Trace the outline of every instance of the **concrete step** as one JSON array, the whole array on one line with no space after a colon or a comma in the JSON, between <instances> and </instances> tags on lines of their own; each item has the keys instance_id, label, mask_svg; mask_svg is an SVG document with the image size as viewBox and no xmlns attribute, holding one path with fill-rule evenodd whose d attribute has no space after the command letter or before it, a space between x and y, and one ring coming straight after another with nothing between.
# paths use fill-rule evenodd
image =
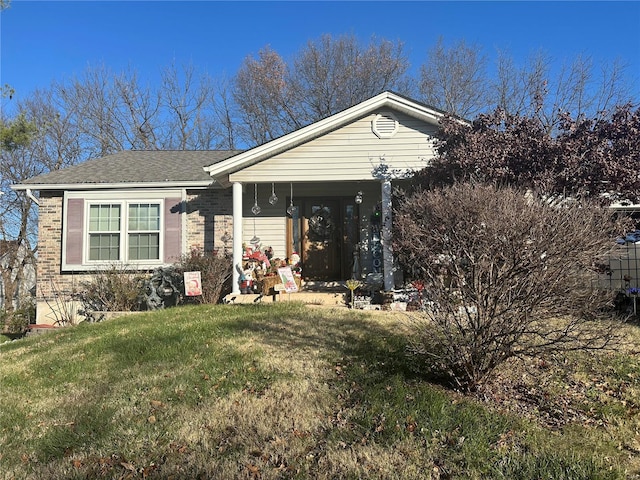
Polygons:
<instances>
[{"instance_id":1,"label":"concrete step","mask_svg":"<svg viewBox=\"0 0 640 480\"><path fill-rule=\"evenodd\" d=\"M273 295L247 294L229 294L224 298L224 302L230 304L268 303L289 301L300 302L311 305L342 306L346 308L347 306L345 302L346 297L345 294L349 291L341 292L324 292L302 291L289 294L284 292Z\"/></svg>"}]
</instances>

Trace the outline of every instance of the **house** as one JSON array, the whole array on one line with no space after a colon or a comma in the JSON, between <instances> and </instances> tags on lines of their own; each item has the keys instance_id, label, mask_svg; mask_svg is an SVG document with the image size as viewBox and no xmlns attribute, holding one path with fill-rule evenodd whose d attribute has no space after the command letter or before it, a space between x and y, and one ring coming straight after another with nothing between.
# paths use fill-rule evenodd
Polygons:
<instances>
[{"instance_id":1,"label":"house","mask_svg":"<svg viewBox=\"0 0 640 480\"><path fill-rule=\"evenodd\" d=\"M257 243L272 248L275 257L288 258L297 253L301 258L304 278L309 281L341 281L355 276L379 281L382 289L391 290L395 283L391 242L391 187L413 171L421 169L436 155L434 140L442 112L395 93L384 92L343 111L257 147L244 151L125 151L26 180L12 189L39 192L38 321L47 322L47 306L62 292L69 292L92 271L118 261L145 271L173 262L192 248L232 252L234 266L233 291L238 293L244 247Z\"/></svg>"}]
</instances>

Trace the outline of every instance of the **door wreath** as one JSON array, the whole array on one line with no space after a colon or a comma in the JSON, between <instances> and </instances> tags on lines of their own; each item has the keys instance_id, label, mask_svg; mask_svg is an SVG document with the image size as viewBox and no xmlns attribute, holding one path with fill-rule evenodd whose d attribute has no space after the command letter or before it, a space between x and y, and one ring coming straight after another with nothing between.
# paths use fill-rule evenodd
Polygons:
<instances>
[{"instance_id":1,"label":"door wreath","mask_svg":"<svg viewBox=\"0 0 640 480\"><path fill-rule=\"evenodd\" d=\"M329 208L325 206L321 206L311 217L309 221L310 232L321 239L327 239L331 237L335 228L334 222L331 217L331 213Z\"/></svg>"}]
</instances>

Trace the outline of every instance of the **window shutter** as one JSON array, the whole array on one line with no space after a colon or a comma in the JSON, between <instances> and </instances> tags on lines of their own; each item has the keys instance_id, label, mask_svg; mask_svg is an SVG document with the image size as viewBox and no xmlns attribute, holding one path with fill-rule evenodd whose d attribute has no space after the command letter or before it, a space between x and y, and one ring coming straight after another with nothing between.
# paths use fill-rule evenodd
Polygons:
<instances>
[{"instance_id":1,"label":"window shutter","mask_svg":"<svg viewBox=\"0 0 640 480\"><path fill-rule=\"evenodd\" d=\"M83 224L84 214L84 199L68 199L67 203L66 220L66 231L65 254L67 265L82 265Z\"/></svg>"},{"instance_id":2,"label":"window shutter","mask_svg":"<svg viewBox=\"0 0 640 480\"><path fill-rule=\"evenodd\" d=\"M182 235L181 228L182 222L181 218L182 208L182 200L179 198L166 198L164 205L164 263L173 263L178 261L182 253L182 244L181 239Z\"/></svg>"}]
</instances>

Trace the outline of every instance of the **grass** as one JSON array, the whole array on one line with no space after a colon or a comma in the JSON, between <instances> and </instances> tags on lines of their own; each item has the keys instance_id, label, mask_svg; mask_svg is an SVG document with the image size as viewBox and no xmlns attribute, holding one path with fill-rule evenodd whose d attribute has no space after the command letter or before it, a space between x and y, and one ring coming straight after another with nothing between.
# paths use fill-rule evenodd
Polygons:
<instances>
[{"instance_id":1,"label":"grass","mask_svg":"<svg viewBox=\"0 0 640 480\"><path fill-rule=\"evenodd\" d=\"M623 353L605 355L596 362L576 355L556 362L553 370L507 368L499 373L494 396L469 398L428 382L405 354L402 316L379 312L368 313L285 304L183 307L68 328L0 346L0 479L151 478L213 478L236 479L341 478L597 479L640 478L636 449L640 447L638 333L629 325L629 348ZM527 403L535 386L551 406L562 403L566 411L583 412L560 424L549 424L542 410Z\"/></svg>"}]
</instances>

